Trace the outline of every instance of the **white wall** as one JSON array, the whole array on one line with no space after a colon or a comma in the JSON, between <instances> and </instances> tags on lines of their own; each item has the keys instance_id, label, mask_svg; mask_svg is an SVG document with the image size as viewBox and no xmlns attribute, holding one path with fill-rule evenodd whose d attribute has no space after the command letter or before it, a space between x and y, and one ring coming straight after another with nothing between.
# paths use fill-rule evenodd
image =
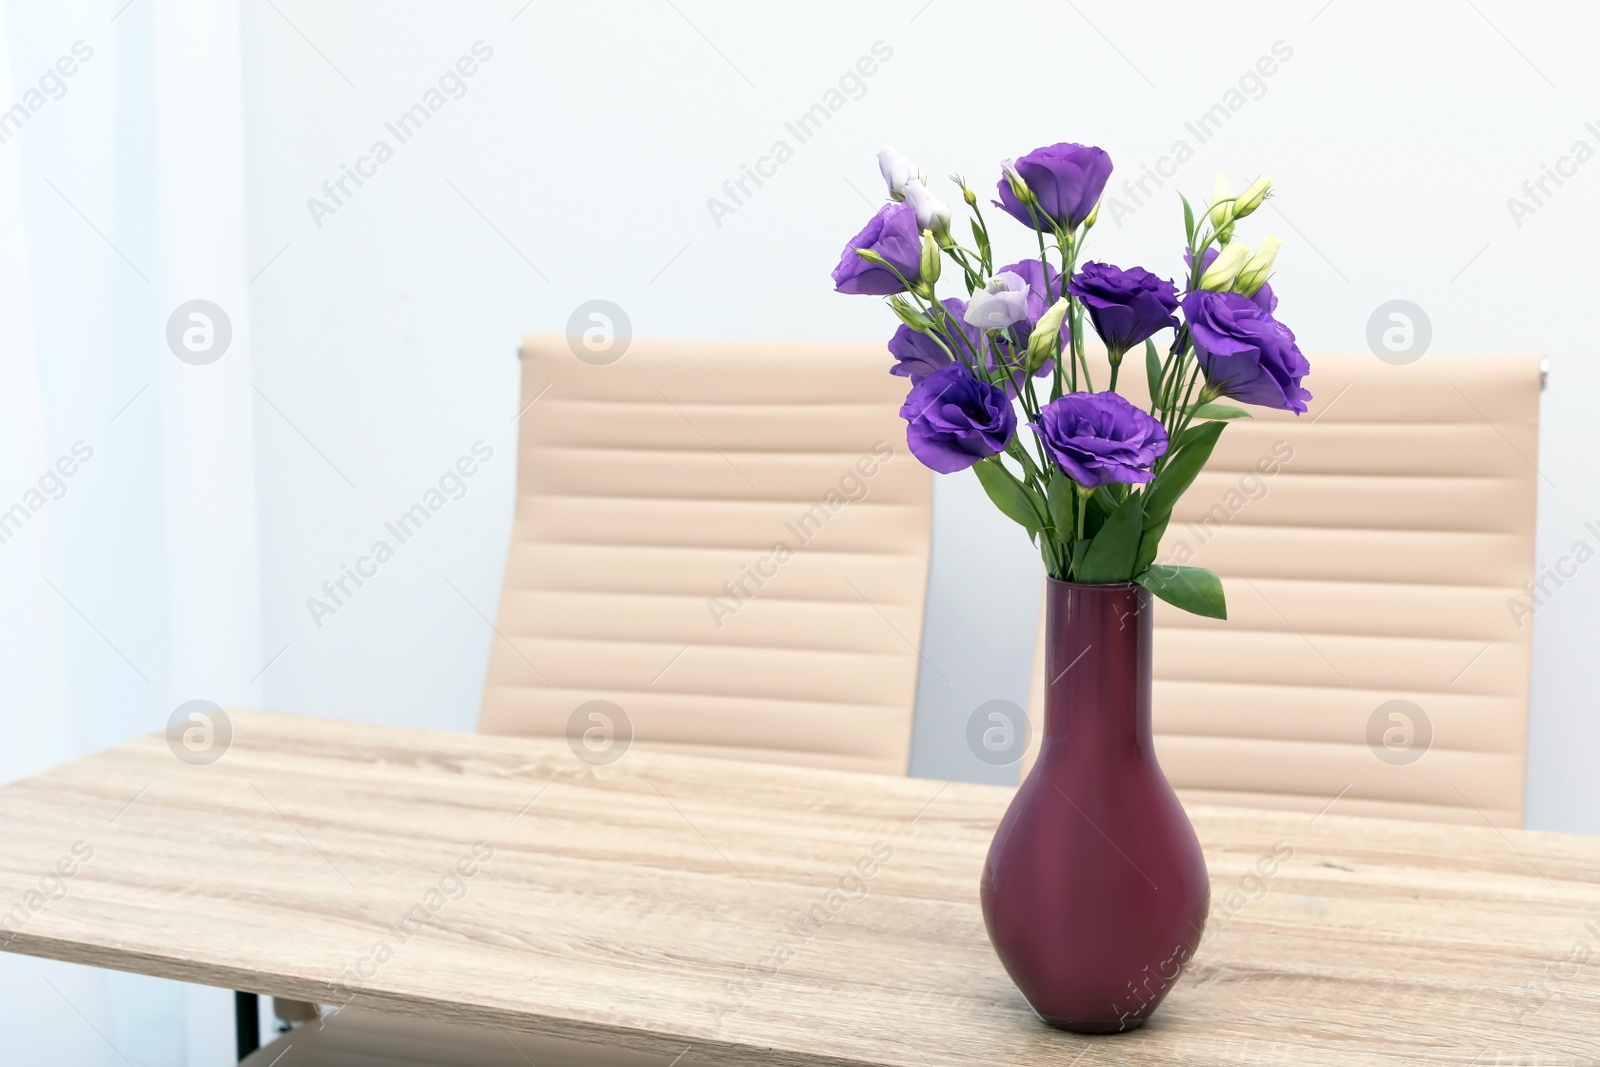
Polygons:
<instances>
[{"instance_id":1,"label":"white wall","mask_svg":"<svg viewBox=\"0 0 1600 1067\"><path fill-rule=\"evenodd\" d=\"M8 3L0 14L0 109L25 108L21 129L12 121L0 146L0 343L0 509L24 500L65 457L70 475L45 487L50 500L0 545L0 595L9 609L0 620L1 781L164 727L177 702L199 694L220 702L253 699L249 678L260 667L251 427L225 394L248 388L248 320L241 291L245 232L238 20L230 7L162 0L137 6ZM224 992L4 954L0 1027L17 1062L222 1064L231 1061L230 997ZM231 361L206 368L179 363L165 346L164 327L173 305L197 288L235 308L240 331Z\"/></svg>"},{"instance_id":2,"label":"white wall","mask_svg":"<svg viewBox=\"0 0 1600 1067\"><path fill-rule=\"evenodd\" d=\"M1203 197L1215 172L1275 175L1281 195L1262 218L1287 241L1280 265L1281 313L1311 350L1364 350L1368 316L1387 299L1414 300L1433 322L1431 355L1535 349L1549 355L1540 509L1541 559L1553 563L1600 513L1587 459L1597 439L1583 400L1598 384L1585 297L1599 278L1585 235L1594 231L1600 163L1587 166L1517 226L1505 202L1580 137L1600 148L1600 110L1584 109L1598 78L1580 48L1600 19L1583 5L1414 7L1350 0L1236 8L1226 20L1179 5L985 5L948 1L779 7L705 2L561 5L513 0L396 19L378 4L245 6L253 264L283 253L252 288L258 378L297 426L263 411L260 425L266 645L290 649L265 678L268 703L300 711L470 727L489 634L509 511L510 463L490 464L460 502L319 629L303 602L477 438L509 458L516 335L525 328L561 330L579 302L601 296L621 304L640 334L882 338L889 326L876 301L832 295L825 275L879 193L872 152L893 142L936 176L959 170L987 187L1000 159L1061 138L1102 144L1119 164L1110 189L1135 206L1120 184L1186 141L1194 153L1172 183ZM1023 700L1036 597L1028 549L960 482L941 483L926 651L946 680L924 676L914 760L918 773L1003 778L971 758L961 738L966 715L987 698ZM1538 612L1529 824L1600 832L1600 799L1586 766L1600 739L1596 683L1581 654L1600 634L1594 575L1583 570ZM494 55L410 142L318 227L305 201L387 135L383 128L480 39ZM1118 260L1171 270L1181 226L1171 185L1126 218L1103 221L1095 243ZM786 128L880 40L893 54L820 132L801 145ZM1187 128L1276 46L1284 58L1205 144ZM782 138L795 152L742 205L716 219L706 203ZM966 547L1010 536L1017 560L998 575Z\"/></svg>"},{"instance_id":3,"label":"white wall","mask_svg":"<svg viewBox=\"0 0 1600 1067\"><path fill-rule=\"evenodd\" d=\"M923 0L775 5L690 0L557 4L548 0L412 5L244 0L239 6L246 230L194 246L219 259L169 258L211 209L172 199L174 145L237 151L201 112L163 129L149 102L159 78L148 36L172 3L66 5L12 0L5 6L5 92L13 100L76 38L100 49L66 93L0 149L0 245L6 378L1 500L18 496L46 462L86 435L98 452L67 495L0 552L0 585L13 609L0 620L0 668L14 700L0 721L19 744L0 751L0 770L10 777L160 726L180 695L172 649L198 639L192 569L172 568L187 514L168 497L186 473L172 457L166 385L109 419L146 381L168 382L175 369L161 339L174 282L203 261L236 296L253 440L228 439L233 456L256 454L224 502L258 513L261 701L291 711L469 730L475 717L510 518L516 339L524 329L562 330L576 305L599 296L621 304L639 334L881 339L890 326L877 301L833 295L827 271L880 196L872 152L892 142L937 176L957 170L987 188L1001 159L1059 139L1099 143L1118 163L1110 191L1185 140L1196 150L1174 183L1203 197L1215 172L1274 175L1281 194L1262 218L1283 236L1279 310L1311 351L1365 351L1368 315L1385 300L1407 298L1426 309L1435 335L1429 356L1536 349L1552 362L1541 446L1540 561L1552 565L1600 522L1600 491L1590 466L1600 435L1586 399L1600 393L1589 310L1600 273L1590 244L1600 218L1600 159L1586 162L1520 220L1506 204L1581 141L1600 150L1600 75L1587 55L1600 15L1582 3L1402 5L1365 0L1224 6ZM959 480L940 483L926 652L947 682L924 678L913 753L919 774L998 778L965 750L966 714L987 699L1023 701L1037 605L1036 568L1025 544ZM1600 833L1600 790L1589 764L1600 745L1600 685L1588 661L1600 636L1600 566L1583 566L1537 614L1528 818L1531 826ZM443 512L335 614L314 622L305 604L478 439L496 455ZM1181 229L1171 186L1126 219L1104 216L1094 241L1114 260L1171 272ZM494 53L406 144L384 129L480 41ZM785 129L880 40L893 54L806 144ZM1292 53L1204 145L1186 129L1279 42ZM706 204L783 138L795 153L733 213L716 221ZM333 212L314 219L306 203L384 139L395 153ZM1010 541L1002 572L972 548Z\"/></svg>"}]
</instances>

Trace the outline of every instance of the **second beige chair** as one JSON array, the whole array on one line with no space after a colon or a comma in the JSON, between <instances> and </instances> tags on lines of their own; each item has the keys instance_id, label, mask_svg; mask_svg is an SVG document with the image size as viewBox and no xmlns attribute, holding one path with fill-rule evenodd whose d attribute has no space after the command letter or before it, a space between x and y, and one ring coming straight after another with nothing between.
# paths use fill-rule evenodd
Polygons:
<instances>
[{"instance_id":1,"label":"second beige chair","mask_svg":"<svg viewBox=\"0 0 1600 1067\"><path fill-rule=\"evenodd\" d=\"M1177 507L1162 546L1162 562L1208 566L1224 579L1230 619L1215 622L1157 604L1153 700L1157 755L1185 801L1521 826L1523 808L1532 626L1540 364L1538 356L1438 357L1399 367L1365 356L1311 356L1313 404L1303 417L1259 410L1225 430L1211 462ZM1036 654L1033 719L1042 714L1042 654Z\"/></svg>"},{"instance_id":2,"label":"second beige chair","mask_svg":"<svg viewBox=\"0 0 1600 1067\"><path fill-rule=\"evenodd\" d=\"M908 759L930 545L931 475L907 451L897 410L907 388L880 344L632 341L621 357L574 353L562 335L530 335L523 341L515 516L478 727L487 733L566 738L577 758L599 763L625 757L629 744L663 751L904 774ZM447 1067L668 1067L670 1058L348 1010L284 1035L243 1061L247 1067L266 1067L293 1051L282 1067L347 1067L371 1063Z\"/></svg>"}]
</instances>

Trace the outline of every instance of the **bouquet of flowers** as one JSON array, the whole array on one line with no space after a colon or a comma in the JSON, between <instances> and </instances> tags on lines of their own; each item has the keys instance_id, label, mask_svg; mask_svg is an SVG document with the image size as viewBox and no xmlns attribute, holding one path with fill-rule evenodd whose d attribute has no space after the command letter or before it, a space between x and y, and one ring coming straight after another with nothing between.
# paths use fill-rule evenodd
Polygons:
<instances>
[{"instance_id":1,"label":"bouquet of flowers","mask_svg":"<svg viewBox=\"0 0 1600 1067\"><path fill-rule=\"evenodd\" d=\"M1112 165L1106 151L1064 142L1004 162L993 205L1034 232L1038 253L996 269L992 241L975 193L959 176L952 176L972 214L970 247L956 240L950 209L933 195L913 163L891 148L877 156L890 199L847 245L832 275L837 292L883 296L901 324L888 344L895 374L909 378L911 388L902 409L910 451L939 474L973 468L993 504L1028 531L1053 579L1082 583L1137 582L1173 605L1201 615L1226 618L1221 583L1208 569L1154 564L1175 503L1203 468L1228 420L1249 415L1219 398L1303 414L1311 394L1300 385L1310 368L1291 331L1273 316L1277 300L1268 281L1280 241L1269 236L1253 251L1235 237L1235 225L1256 211L1272 192L1264 177L1235 197L1223 177L1199 215L1181 195L1185 223L1184 290L1147 270L1081 260ZM1150 402L1146 412L1116 392L1124 357L1142 345ZM1085 318L1105 346L1103 389L1097 390L1085 344ZM940 297L935 290L946 258L960 274L966 297ZM1161 355L1153 338L1169 328L1173 337Z\"/></svg>"}]
</instances>

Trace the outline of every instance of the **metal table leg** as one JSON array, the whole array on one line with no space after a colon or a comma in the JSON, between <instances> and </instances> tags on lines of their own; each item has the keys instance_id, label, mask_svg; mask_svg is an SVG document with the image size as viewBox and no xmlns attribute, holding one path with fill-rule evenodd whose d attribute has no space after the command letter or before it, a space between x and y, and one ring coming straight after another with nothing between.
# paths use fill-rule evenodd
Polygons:
<instances>
[{"instance_id":1,"label":"metal table leg","mask_svg":"<svg viewBox=\"0 0 1600 1067\"><path fill-rule=\"evenodd\" d=\"M260 1048L259 995L236 991L235 996L236 1036L238 1060L242 1060Z\"/></svg>"}]
</instances>

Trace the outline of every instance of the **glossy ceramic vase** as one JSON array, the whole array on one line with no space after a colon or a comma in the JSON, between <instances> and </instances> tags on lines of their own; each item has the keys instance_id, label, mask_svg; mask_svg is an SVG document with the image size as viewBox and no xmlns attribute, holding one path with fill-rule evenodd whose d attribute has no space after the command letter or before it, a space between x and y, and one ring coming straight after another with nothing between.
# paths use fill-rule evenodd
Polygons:
<instances>
[{"instance_id":1,"label":"glossy ceramic vase","mask_svg":"<svg viewBox=\"0 0 1600 1067\"><path fill-rule=\"evenodd\" d=\"M981 901L989 936L1005 968L1036 1013L1049 1025L1080 1033L1115 1033L1141 1026L1168 993L1200 941L1209 905L1209 878L1195 832L1154 757L1151 720L1152 608L1150 592L1133 583L1089 585L1048 581L1046 618L1046 708L1038 757L998 827L982 874Z\"/></svg>"}]
</instances>

